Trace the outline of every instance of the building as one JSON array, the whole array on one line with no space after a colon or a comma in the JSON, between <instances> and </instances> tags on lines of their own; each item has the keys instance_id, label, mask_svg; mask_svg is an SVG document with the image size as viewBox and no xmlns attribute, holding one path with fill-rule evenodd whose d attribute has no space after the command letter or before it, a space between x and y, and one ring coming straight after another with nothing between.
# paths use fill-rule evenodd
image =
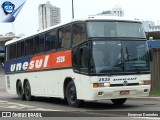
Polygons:
<instances>
[{"instance_id":1,"label":"building","mask_svg":"<svg viewBox=\"0 0 160 120\"><path fill-rule=\"evenodd\" d=\"M45 4L40 4L38 8L39 24L39 30L41 30L52 26L60 23L61 21L61 15L60 8L57 7L50 4L50 2L46 2Z\"/></svg>"},{"instance_id":2,"label":"building","mask_svg":"<svg viewBox=\"0 0 160 120\"><path fill-rule=\"evenodd\" d=\"M150 31L160 31L160 25L156 25L154 26L149 26Z\"/></svg>"},{"instance_id":3,"label":"building","mask_svg":"<svg viewBox=\"0 0 160 120\"><path fill-rule=\"evenodd\" d=\"M151 21L142 21L145 32L151 32L160 31L160 25L156 25L155 22Z\"/></svg>"},{"instance_id":4,"label":"building","mask_svg":"<svg viewBox=\"0 0 160 120\"><path fill-rule=\"evenodd\" d=\"M124 11L120 6L116 5L115 7L110 10L103 11L102 13L98 13L97 15L111 16L124 17Z\"/></svg>"}]
</instances>

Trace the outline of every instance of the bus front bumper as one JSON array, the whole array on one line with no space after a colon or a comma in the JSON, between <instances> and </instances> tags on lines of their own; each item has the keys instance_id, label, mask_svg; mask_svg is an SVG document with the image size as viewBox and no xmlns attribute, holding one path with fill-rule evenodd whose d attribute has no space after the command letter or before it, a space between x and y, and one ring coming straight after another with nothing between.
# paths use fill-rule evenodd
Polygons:
<instances>
[{"instance_id":1,"label":"bus front bumper","mask_svg":"<svg viewBox=\"0 0 160 120\"><path fill-rule=\"evenodd\" d=\"M91 89L91 93L90 100L96 100L111 99L126 98L135 97L139 97L148 96L150 91L150 85L141 85L137 86L131 86L115 87L110 87L93 88Z\"/></svg>"}]
</instances>

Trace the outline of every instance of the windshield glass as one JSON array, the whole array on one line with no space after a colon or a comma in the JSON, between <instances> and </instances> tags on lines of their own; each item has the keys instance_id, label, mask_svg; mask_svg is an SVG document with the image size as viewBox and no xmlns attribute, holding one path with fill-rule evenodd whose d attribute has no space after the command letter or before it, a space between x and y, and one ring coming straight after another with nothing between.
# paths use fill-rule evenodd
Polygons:
<instances>
[{"instance_id":1,"label":"windshield glass","mask_svg":"<svg viewBox=\"0 0 160 120\"><path fill-rule=\"evenodd\" d=\"M147 48L146 41L105 41L92 41L92 47L91 54L92 56L90 61L91 67L91 73L97 73L95 74L106 73L127 72L136 72L149 71L149 62Z\"/></svg>"},{"instance_id":2,"label":"windshield glass","mask_svg":"<svg viewBox=\"0 0 160 120\"><path fill-rule=\"evenodd\" d=\"M142 38L147 38L145 37L145 33L144 31L141 23L139 22L113 22L105 21L107 22L101 21L99 22L87 22L88 37L125 37Z\"/></svg>"}]
</instances>

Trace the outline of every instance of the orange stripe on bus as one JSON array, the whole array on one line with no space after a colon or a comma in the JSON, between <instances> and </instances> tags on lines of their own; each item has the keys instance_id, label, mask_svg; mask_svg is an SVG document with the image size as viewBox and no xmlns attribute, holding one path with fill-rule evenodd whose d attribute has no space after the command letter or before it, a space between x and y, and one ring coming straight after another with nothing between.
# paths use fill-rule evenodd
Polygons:
<instances>
[{"instance_id":1,"label":"orange stripe on bus","mask_svg":"<svg viewBox=\"0 0 160 120\"><path fill-rule=\"evenodd\" d=\"M72 63L71 50L67 50L69 51L56 52L56 53L47 54L39 56L33 57L30 62L29 65L28 70L30 71L37 70L48 69L55 68L70 67L72 66Z\"/></svg>"}]
</instances>

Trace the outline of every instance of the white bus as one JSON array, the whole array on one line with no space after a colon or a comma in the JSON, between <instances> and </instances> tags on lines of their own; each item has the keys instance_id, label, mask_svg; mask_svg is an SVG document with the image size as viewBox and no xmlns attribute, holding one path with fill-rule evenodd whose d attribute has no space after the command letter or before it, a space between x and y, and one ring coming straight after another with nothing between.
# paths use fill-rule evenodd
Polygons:
<instances>
[{"instance_id":1,"label":"white bus","mask_svg":"<svg viewBox=\"0 0 160 120\"><path fill-rule=\"evenodd\" d=\"M7 92L17 94L20 99L24 99L28 101L32 100L32 98L36 96L49 97L65 98L70 106L77 107L82 101L89 100L87 101L110 99L116 105L122 105L129 97L147 96L149 95L151 82L149 66L149 55L145 33L143 29L142 24L139 20L111 17L93 16L85 19L74 20L68 23L55 26L26 37L6 42L5 47L6 60L5 63L5 72L6 88Z\"/></svg>"}]
</instances>

